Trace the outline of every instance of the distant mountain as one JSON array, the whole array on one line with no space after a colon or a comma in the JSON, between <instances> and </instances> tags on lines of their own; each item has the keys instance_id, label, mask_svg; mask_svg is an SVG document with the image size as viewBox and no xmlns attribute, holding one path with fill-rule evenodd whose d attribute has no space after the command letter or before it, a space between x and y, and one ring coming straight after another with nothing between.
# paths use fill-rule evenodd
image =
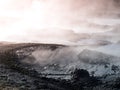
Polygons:
<instances>
[{"instance_id":1,"label":"distant mountain","mask_svg":"<svg viewBox=\"0 0 120 90\"><path fill-rule=\"evenodd\" d=\"M15 44L12 42L0 41L0 46L12 44Z\"/></svg>"},{"instance_id":2,"label":"distant mountain","mask_svg":"<svg viewBox=\"0 0 120 90\"><path fill-rule=\"evenodd\" d=\"M120 51L120 47L119 42L118 43L114 43L103 46L99 47L95 49L96 51L100 52L111 55L115 56L120 57L120 53L119 55Z\"/></svg>"},{"instance_id":3,"label":"distant mountain","mask_svg":"<svg viewBox=\"0 0 120 90\"><path fill-rule=\"evenodd\" d=\"M88 45L95 46L100 46L109 45L113 43L107 40L98 40L94 38L95 39L84 39L79 41L78 44L83 45L87 45L90 46Z\"/></svg>"},{"instance_id":4,"label":"distant mountain","mask_svg":"<svg viewBox=\"0 0 120 90\"><path fill-rule=\"evenodd\" d=\"M90 64L93 64L98 65L96 64L100 65L104 64L102 65L106 64L110 64L111 61L115 59L115 57L110 55L105 54L100 52L88 50L87 49L83 50L79 55L79 58L82 62Z\"/></svg>"}]
</instances>

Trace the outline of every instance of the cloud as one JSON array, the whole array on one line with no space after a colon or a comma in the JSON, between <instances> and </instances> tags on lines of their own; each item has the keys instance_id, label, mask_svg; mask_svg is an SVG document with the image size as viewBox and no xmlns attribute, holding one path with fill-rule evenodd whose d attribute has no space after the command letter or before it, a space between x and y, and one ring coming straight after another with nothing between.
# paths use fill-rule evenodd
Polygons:
<instances>
[{"instance_id":1,"label":"cloud","mask_svg":"<svg viewBox=\"0 0 120 90\"><path fill-rule=\"evenodd\" d=\"M25 8L30 6L32 2L32 0L16 0L18 1L14 0L0 0L0 8L1 6L0 10L20 10L25 9Z\"/></svg>"},{"instance_id":2,"label":"cloud","mask_svg":"<svg viewBox=\"0 0 120 90\"><path fill-rule=\"evenodd\" d=\"M20 32L21 34L22 35L18 34L14 35L10 35L7 37L7 41L9 39L11 41L17 41L21 42L19 41L25 42L23 41L27 42L25 41L30 42L39 42L43 43L41 42L52 43L72 43L77 41L78 39L79 41L79 34L76 33L71 30L67 30L54 28L49 29L51 28L47 29L45 29L33 30L22 31Z\"/></svg>"},{"instance_id":3,"label":"cloud","mask_svg":"<svg viewBox=\"0 0 120 90\"><path fill-rule=\"evenodd\" d=\"M54 42L63 42L76 42L80 40L81 39L90 37L88 36L90 35L82 34L78 34L81 33L98 33L105 32L105 30L110 30L112 26L106 25L102 25L108 23L108 22L103 21L100 19L94 19L95 17L99 18L102 16L111 17L112 14L112 16L116 16L118 17L120 13L118 12L120 9L119 5L119 1L115 0L88 0L16 0L0 0L0 40L4 40L23 41L29 41ZM57 30L51 29L52 28L57 28ZM111 22L113 21L108 21Z\"/></svg>"}]
</instances>

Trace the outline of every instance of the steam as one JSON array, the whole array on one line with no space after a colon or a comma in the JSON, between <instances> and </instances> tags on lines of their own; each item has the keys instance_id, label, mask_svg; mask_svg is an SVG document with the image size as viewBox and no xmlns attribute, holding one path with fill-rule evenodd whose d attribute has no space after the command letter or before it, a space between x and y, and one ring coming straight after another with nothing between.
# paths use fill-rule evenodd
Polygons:
<instances>
[{"instance_id":1,"label":"steam","mask_svg":"<svg viewBox=\"0 0 120 90\"><path fill-rule=\"evenodd\" d=\"M116 67L120 68L119 64L120 62L120 55L109 53L108 53L101 49L101 51L100 52L99 48L93 48L93 50L91 50L91 47L87 47L83 46L75 47L69 46L71 47L60 47L55 50L45 49L37 49L32 52L32 54L28 55L25 59L21 60L23 63L27 63L33 66L37 71L45 73L69 73L75 69L75 68L79 68L88 70L90 73L94 71L95 73L95 75L99 76L107 74L111 74L115 72L111 69L113 65L118 66ZM105 47L108 51L108 47L107 49L105 45L104 49ZM117 52L115 49L114 53ZM117 72L119 72L118 70Z\"/></svg>"}]
</instances>

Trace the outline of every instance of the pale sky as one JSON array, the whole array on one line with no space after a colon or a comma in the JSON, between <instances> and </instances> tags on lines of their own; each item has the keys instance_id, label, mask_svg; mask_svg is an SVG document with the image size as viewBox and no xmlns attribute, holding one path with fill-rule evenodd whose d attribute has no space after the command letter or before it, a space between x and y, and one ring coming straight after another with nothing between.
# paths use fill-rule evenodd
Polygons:
<instances>
[{"instance_id":1,"label":"pale sky","mask_svg":"<svg viewBox=\"0 0 120 90\"><path fill-rule=\"evenodd\" d=\"M30 41L53 42L55 41L56 42L60 41L67 42L74 40L78 40L78 33L96 33L104 32L104 30L100 28L89 28L87 23L95 23L100 24L107 21L104 20L102 22L101 19L96 19L90 16L88 13L89 12L91 13L95 11L97 12L95 8L88 5L88 7L84 7L89 3L88 1L90 0L85 0L84 2L81 0L0 0L0 40L3 41ZM102 3L101 2L99 9L99 10L103 9L101 8ZM96 2L94 2L92 3L96 6L97 5ZM111 25L110 21L109 21L106 23ZM119 24L120 23L118 19L117 24Z\"/></svg>"}]
</instances>

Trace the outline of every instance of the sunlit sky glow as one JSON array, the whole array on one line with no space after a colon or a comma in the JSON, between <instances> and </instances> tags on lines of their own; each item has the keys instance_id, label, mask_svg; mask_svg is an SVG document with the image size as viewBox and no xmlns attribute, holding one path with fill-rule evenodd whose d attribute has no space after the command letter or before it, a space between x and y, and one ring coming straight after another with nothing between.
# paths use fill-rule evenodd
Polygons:
<instances>
[{"instance_id":1,"label":"sunlit sky glow","mask_svg":"<svg viewBox=\"0 0 120 90\"><path fill-rule=\"evenodd\" d=\"M114 20L112 20L113 23L111 24L110 21L107 21L99 19L91 18L87 12L92 12L96 11L94 7L89 6L87 7L91 9L85 9L87 8L83 6L88 3L83 3L82 0L72 0L27 0L0 0L0 40L3 41L18 41L16 42L23 41L21 42L27 41L54 42L58 42L59 39L59 41L68 42L74 40L78 40L77 36L79 36L78 33L102 33L106 30L104 30L100 28L89 28L87 24L85 23L96 23L101 25L102 22L102 24L104 23L110 25L112 25L114 24ZM116 22L115 20L115 24L119 24L120 23L118 19ZM96 2L95 5L97 5ZM106 31L108 30L107 28ZM67 34L67 38L66 36Z\"/></svg>"}]
</instances>

